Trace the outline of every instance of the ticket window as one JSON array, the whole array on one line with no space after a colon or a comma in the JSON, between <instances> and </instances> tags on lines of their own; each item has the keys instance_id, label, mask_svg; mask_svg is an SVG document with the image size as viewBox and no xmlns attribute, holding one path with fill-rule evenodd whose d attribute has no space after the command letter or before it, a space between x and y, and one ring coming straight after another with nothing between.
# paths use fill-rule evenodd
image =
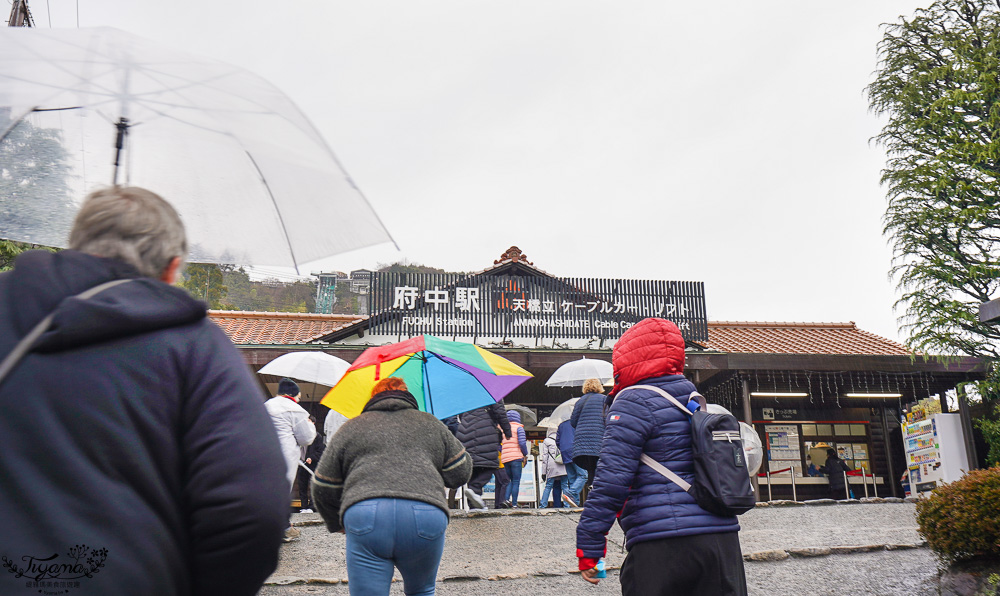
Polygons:
<instances>
[{"instance_id":1,"label":"ticket window","mask_svg":"<svg viewBox=\"0 0 1000 596\"><path fill-rule=\"evenodd\" d=\"M814 423L816 424L801 424L801 431L804 439L803 444L806 460L807 476L810 471L824 465L827 457L827 449L832 448L836 450L840 458L846 462L851 469L864 469L870 472L871 467L868 431L867 425L862 423Z\"/></svg>"}]
</instances>

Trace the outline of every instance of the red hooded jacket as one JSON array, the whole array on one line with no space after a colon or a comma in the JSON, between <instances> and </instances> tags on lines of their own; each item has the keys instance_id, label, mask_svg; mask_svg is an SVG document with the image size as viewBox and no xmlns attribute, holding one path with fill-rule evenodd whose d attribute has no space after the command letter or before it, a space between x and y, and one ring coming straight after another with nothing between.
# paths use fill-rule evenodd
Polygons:
<instances>
[{"instance_id":1,"label":"red hooded jacket","mask_svg":"<svg viewBox=\"0 0 1000 596\"><path fill-rule=\"evenodd\" d=\"M656 318L648 318L641 321L626 331L615 345L613 351L613 365L615 384L610 394L614 396L620 391L645 379L666 375L683 374L685 359L685 342L678 327L668 320Z\"/></svg>"}]
</instances>

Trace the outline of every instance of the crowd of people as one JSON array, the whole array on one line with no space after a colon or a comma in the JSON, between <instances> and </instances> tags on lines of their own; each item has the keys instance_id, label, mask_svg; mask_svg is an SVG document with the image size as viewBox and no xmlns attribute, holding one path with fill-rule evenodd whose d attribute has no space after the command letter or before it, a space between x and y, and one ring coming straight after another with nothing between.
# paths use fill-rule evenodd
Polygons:
<instances>
[{"instance_id":1,"label":"crowd of people","mask_svg":"<svg viewBox=\"0 0 1000 596\"><path fill-rule=\"evenodd\" d=\"M472 508L484 509L483 488L494 479L494 508L517 507L522 469L530 452L520 415L498 403L442 421L422 411L403 380L391 377L377 381L361 414L349 420L327 416L324 437L299 401L300 391L293 379L282 379L275 396L263 402L257 382L228 338L206 316L206 306L174 285L188 250L184 227L175 210L160 197L144 189L117 186L88 195L75 219L67 251L27 251L0 280L0 393L5 413L0 419L0 504L6 561L62 552L87 562L84 594L255 594L277 565L281 542L297 538L290 524L290 493L298 476L302 511L316 508L330 532L344 532L351 594L388 594L394 567L401 572L406 594L433 594L451 509L446 490L462 488ZM627 330L613 348L614 386L607 396L599 380L588 381L570 419L549 432L539 449L546 484L539 506L584 505L576 533L576 555L583 580L597 584L608 531L617 521L625 532L628 554L620 574L623 594L747 594L736 517L705 511L688 492L639 460L641 454L666 463L686 482L694 480L693 451L687 414L667 403L658 390L686 403L695 388L683 375L684 341L676 325L663 319L645 319ZM121 531L123 516L134 531Z\"/></svg>"}]
</instances>

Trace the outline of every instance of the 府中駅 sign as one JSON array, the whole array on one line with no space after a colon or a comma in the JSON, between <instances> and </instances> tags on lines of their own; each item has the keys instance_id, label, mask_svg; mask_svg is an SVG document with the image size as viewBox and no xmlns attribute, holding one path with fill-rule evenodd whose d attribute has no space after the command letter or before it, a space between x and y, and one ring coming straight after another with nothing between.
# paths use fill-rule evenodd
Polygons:
<instances>
[{"instance_id":1,"label":"\u5e9c\u4e2d\u99c5 sign","mask_svg":"<svg viewBox=\"0 0 1000 596\"><path fill-rule=\"evenodd\" d=\"M430 334L448 336L515 338L617 338L632 325L645 318L656 317L668 319L676 323L687 340L707 340L707 325L703 282L693 282L515 276L377 273L372 277L370 331L377 334L404 335Z\"/></svg>"}]
</instances>

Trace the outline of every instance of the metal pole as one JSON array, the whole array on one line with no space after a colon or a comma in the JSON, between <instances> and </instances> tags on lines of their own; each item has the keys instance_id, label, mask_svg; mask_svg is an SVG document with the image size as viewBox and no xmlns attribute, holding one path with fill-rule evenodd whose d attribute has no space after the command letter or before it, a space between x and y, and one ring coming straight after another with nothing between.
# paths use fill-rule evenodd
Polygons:
<instances>
[{"instance_id":1,"label":"metal pole","mask_svg":"<svg viewBox=\"0 0 1000 596\"><path fill-rule=\"evenodd\" d=\"M769 464L766 470L766 476L768 487L768 492L769 496L768 500L769 502L773 500L771 484L771 480L769 468Z\"/></svg>"},{"instance_id":2,"label":"metal pole","mask_svg":"<svg viewBox=\"0 0 1000 596\"><path fill-rule=\"evenodd\" d=\"M878 498L876 477L873 471L872 476L872 482L874 497Z\"/></svg>"},{"instance_id":3,"label":"metal pole","mask_svg":"<svg viewBox=\"0 0 1000 596\"><path fill-rule=\"evenodd\" d=\"M867 473L863 465L861 468L863 480L865 498L868 498L868 490Z\"/></svg>"},{"instance_id":4,"label":"metal pole","mask_svg":"<svg viewBox=\"0 0 1000 596\"><path fill-rule=\"evenodd\" d=\"M791 479L792 491L793 501L797 501L796 487L795 480L795 470L794 466L790 468L790 475Z\"/></svg>"},{"instance_id":5,"label":"metal pole","mask_svg":"<svg viewBox=\"0 0 1000 596\"><path fill-rule=\"evenodd\" d=\"M850 499L849 479L845 470L844 472L842 472L844 476L845 486L845 499Z\"/></svg>"},{"instance_id":6,"label":"metal pole","mask_svg":"<svg viewBox=\"0 0 1000 596\"><path fill-rule=\"evenodd\" d=\"M539 478L538 455L532 455L533 465L535 492L534 500L536 504L536 508L540 508L540 493Z\"/></svg>"}]
</instances>

